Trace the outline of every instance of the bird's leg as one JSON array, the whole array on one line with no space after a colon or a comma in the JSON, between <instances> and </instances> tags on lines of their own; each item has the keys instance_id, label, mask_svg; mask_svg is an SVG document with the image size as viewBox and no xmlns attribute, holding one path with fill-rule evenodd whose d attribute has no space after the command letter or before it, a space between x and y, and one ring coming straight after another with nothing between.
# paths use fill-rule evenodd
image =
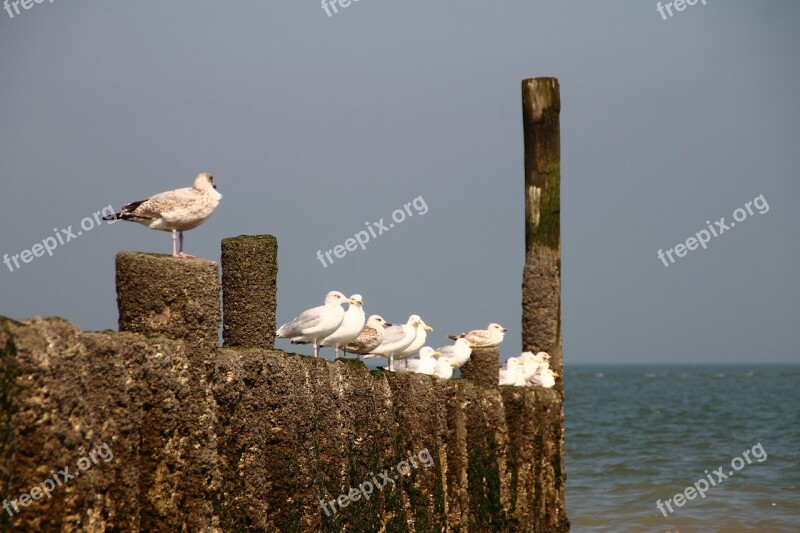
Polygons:
<instances>
[{"instance_id":1,"label":"bird's leg","mask_svg":"<svg viewBox=\"0 0 800 533\"><path fill-rule=\"evenodd\" d=\"M172 230L172 249L173 247L172 256L175 257L179 257L176 247L176 241L177 239L176 230Z\"/></svg>"},{"instance_id":2,"label":"bird's leg","mask_svg":"<svg viewBox=\"0 0 800 533\"><path fill-rule=\"evenodd\" d=\"M179 231L180 246L180 250L178 254L177 255L173 254L177 257L182 258L195 258L197 257L183 252L183 232ZM173 230L173 249L174 247L174 236L175 230Z\"/></svg>"},{"instance_id":3,"label":"bird's leg","mask_svg":"<svg viewBox=\"0 0 800 533\"><path fill-rule=\"evenodd\" d=\"M394 364L393 355L390 355L389 358L389 371L394 371Z\"/></svg>"},{"instance_id":4,"label":"bird's leg","mask_svg":"<svg viewBox=\"0 0 800 533\"><path fill-rule=\"evenodd\" d=\"M315 341L313 346L314 352L314 357L317 358L319 357L319 348L317 342Z\"/></svg>"},{"instance_id":5,"label":"bird's leg","mask_svg":"<svg viewBox=\"0 0 800 533\"><path fill-rule=\"evenodd\" d=\"M335 347L335 355L334 359L336 359L338 358L339 348L337 344Z\"/></svg>"}]
</instances>

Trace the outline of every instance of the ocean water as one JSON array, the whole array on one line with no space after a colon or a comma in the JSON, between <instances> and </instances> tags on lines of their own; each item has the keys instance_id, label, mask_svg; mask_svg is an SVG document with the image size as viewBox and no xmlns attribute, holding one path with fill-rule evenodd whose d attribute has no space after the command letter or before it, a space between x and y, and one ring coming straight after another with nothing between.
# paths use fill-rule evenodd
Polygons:
<instances>
[{"instance_id":1,"label":"ocean water","mask_svg":"<svg viewBox=\"0 0 800 533\"><path fill-rule=\"evenodd\" d=\"M625 366L566 366L565 379L567 510L574 532L800 532L800 366L759 365L757 361L750 365ZM703 490L702 478L710 486L702 499L694 488L680 507L672 503L672 514L665 505L666 518L656 505L657 499L663 502L696 483ZM716 469L729 478L718 480ZM749 465L742 452L749 451ZM716 485L708 482L709 474Z\"/></svg>"}]
</instances>

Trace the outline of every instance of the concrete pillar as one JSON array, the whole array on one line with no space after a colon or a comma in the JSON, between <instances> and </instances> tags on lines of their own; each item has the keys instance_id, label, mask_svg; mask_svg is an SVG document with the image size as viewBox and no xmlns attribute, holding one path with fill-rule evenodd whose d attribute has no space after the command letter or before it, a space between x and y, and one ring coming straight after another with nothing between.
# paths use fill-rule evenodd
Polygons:
<instances>
[{"instance_id":1,"label":"concrete pillar","mask_svg":"<svg viewBox=\"0 0 800 533\"><path fill-rule=\"evenodd\" d=\"M271 235L243 236L224 239L222 243L223 328L223 346L246 346L273 349L276 327L277 267L277 239Z\"/></svg>"},{"instance_id":2,"label":"concrete pillar","mask_svg":"<svg viewBox=\"0 0 800 533\"><path fill-rule=\"evenodd\" d=\"M129 252L119 252L116 257L116 281L120 331L138 333L148 336L162 335L169 338L187 340L187 347L202 347L206 353L205 360L209 354L214 352L217 345L220 314L218 267L215 262L199 259L177 259L170 256Z\"/></svg>"},{"instance_id":3,"label":"concrete pillar","mask_svg":"<svg viewBox=\"0 0 800 533\"><path fill-rule=\"evenodd\" d=\"M181 341L188 362L187 393L178 399L184 422L180 437L193 444L184 455L185 467L175 486L177 506L185 512L184 530L201 531L216 520L213 503L218 496L219 474L214 420L215 410L209 379L212 374L217 353L220 318L220 287L217 264L212 261L197 259L177 259L170 256L128 252L119 252L116 257L116 276L120 331L139 333L150 337L158 335ZM156 454L176 447L175 436L162 418L146 416L140 429L141 449ZM142 530L161 530L162 517L147 515L142 522ZM163 471L143 473L148 480L165 476ZM176 358L182 354L167 353L168 358Z\"/></svg>"},{"instance_id":4,"label":"concrete pillar","mask_svg":"<svg viewBox=\"0 0 800 533\"><path fill-rule=\"evenodd\" d=\"M470 358L461 368L461 377L472 381L486 387L497 387L499 384L499 358L500 352L499 347L490 347L486 348L473 348Z\"/></svg>"}]
</instances>

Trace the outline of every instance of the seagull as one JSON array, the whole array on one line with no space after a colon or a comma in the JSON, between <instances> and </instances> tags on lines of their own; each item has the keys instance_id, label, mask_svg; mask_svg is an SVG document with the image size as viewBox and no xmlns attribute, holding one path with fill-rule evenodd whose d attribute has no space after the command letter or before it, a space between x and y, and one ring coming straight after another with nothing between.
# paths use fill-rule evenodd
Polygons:
<instances>
[{"instance_id":1,"label":"seagull","mask_svg":"<svg viewBox=\"0 0 800 533\"><path fill-rule=\"evenodd\" d=\"M326 295L324 305L304 311L292 321L282 326L277 330L276 335L281 338L288 338L297 343L313 342L314 352L314 357L319 357L319 342L337 330L343 321L345 313L341 305L345 303L354 303L349 300L340 291L331 291Z\"/></svg>"},{"instance_id":2,"label":"seagull","mask_svg":"<svg viewBox=\"0 0 800 533\"><path fill-rule=\"evenodd\" d=\"M222 195L218 193L211 174L207 173L201 173L196 176L192 187L185 188L159 193L147 199L125 204L119 212L103 218L105 220L128 220L142 224L151 229L172 232L172 256L178 258L196 258L183 252L183 232L196 228L210 216L219 203ZM180 251L176 250L176 232L180 240Z\"/></svg>"},{"instance_id":3,"label":"seagull","mask_svg":"<svg viewBox=\"0 0 800 533\"><path fill-rule=\"evenodd\" d=\"M418 359L412 358L405 359L406 366L402 369L397 369L401 371L417 373L428 375L433 375L437 366L437 358L440 354L428 345L420 349Z\"/></svg>"},{"instance_id":4,"label":"seagull","mask_svg":"<svg viewBox=\"0 0 800 533\"><path fill-rule=\"evenodd\" d=\"M441 357L437 360L436 368L433 375L442 379L447 380L451 379L454 370L457 366L457 363L449 358Z\"/></svg>"},{"instance_id":5,"label":"seagull","mask_svg":"<svg viewBox=\"0 0 800 533\"><path fill-rule=\"evenodd\" d=\"M539 365L535 374L528 383L531 386L541 386L548 389L554 387L556 378L560 377L558 373L554 372L549 368L549 364L545 362Z\"/></svg>"},{"instance_id":6,"label":"seagull","mask_svg":"<svg viewBox=\"0 0 800 533\"><path fill-rule=\"evenodd\" d=\"M490 323L486 330L474 330L457 335L447 337L453 340L457 340L459 338L465 338L476 345L476 347L493 347L497 346L502 342L507 329L496 323Z\"/></svg>"},{"instance_id":7,"label":"seagull","mask_svg":"<svg viewBox=\"0 0 800 533\"><path fill-rule=\"evenodd\" d=\"M380 356L388 358L389 362L389 370L394 372L394 356L402 351L412 343L416 335L416 327L420 325L421 320L418 315L411 315L406 324L391 326L384 331L384 340L379 346L371 351L372 355Z\"/></svg>"},{"instance_id":8,"label":"seagull","mask_svg":"<svg viewBox=\"0 0 800 533\"><path fill-rule=\"evenodd\" d=\"M363 310L363 300L362 296L358 294L354 294L350 298L349 306L344 315L344 319L338 329L320 342L320 346L333 346L335 349L335 358L338 358L339 348L342 348L350 342L356 339L364 327L365 321L365 314Z\"/></svg>"},{"instance_id":9,"label":"seagull","mask_svg":"<svg viewBox=\"0 0 800 533\"><path fill-rule=\"evenodd\" d=\"M427 336L427 331L432 331L432 327L428 326L420 317L419 323L415 327L415 335L416 335L410 345L400 352L395 355L395 359L399 359L406 360L420 350L425 344Z\"/></svg>"},{"instance_id":10,"label":"seagull","mask_svg":"<svg viewBox=\"0 0 800 533\"><path fill-rule=\"evenodd\" d=\"M358 355L365 355L370 353L370 351L376 348L382 343L384 336L384 326L393 326L379 315L371 315L363 328L357 337L343 348L345 352L349 352Z\"/></svg>"},{"instance_id":11,"label":"seagull","mask_svg":"<svg viewBox=\"0 0 800 533\"><path fill-rule=\"evenodd\" d=\"M539 354L535 355L531 352L522 352L518 358L522 363L522 378L524 382L529 382L538 371L541 365L549 365Z\"/></svg>"},{"instance_id":12,"label":"seagull","mask_svg":"<svg viewBox=\"0 0 800 533\"><path fill-rule=\"evenodd\" d=\"M476 346L465 338L458 338L453 345L437 348L437 351L441 353L441 357L452 359L458 363L458 367L462 366L470 357L472 349Z\"/></svg>"},{"instance_id":13,"label":"seagull","mask_svg":"<svg viewBox=\"0 0 800 533\"><path fill-rule=\"evenodd\" d=\"M518 379L520 375L522 364L519 359L515 357L511 357L506 362L504 366L499 369L499 385L516 385Z\"/></svg>"}]
</instances>

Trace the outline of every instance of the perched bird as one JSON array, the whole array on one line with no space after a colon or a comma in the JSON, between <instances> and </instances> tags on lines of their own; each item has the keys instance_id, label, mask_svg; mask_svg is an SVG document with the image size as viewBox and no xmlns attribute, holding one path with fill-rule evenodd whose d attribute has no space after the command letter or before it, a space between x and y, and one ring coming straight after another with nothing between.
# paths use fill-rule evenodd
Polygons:
<instances>
[{"instance_id":1,"label":"perched bird","mask_svg":"<svg viewBox=\"0 0 800 533\"><path fill-rule=\"evenodd\" d=\"M364 355L368 354L382 343L384 336L384 326L392 326L392 324L386 321L380 315L371 315L357 337L351 342L344 347L345 353L348 352L358 355Z\"/></svg>"},{"instance_id":2,"label":"perched bird","mask_svg":"<svg viewBox=\"0 0 800 533\"><path fill-rule=\"evenodd\" d=\"M450 339L455 340L459 338L465 338L475 345L477 347L493 347L497 346L502 342L507 329L496 323L492 323L484 330L474 330L453 336L449 336Z\"/></svg>"},{"instance_id":3,"label":"perched bird","mask_svg":"<svg viewBox=\"0 0 800 533\"><path fill-rule=\"evenodd\" d=\"M419 350L419 358L409 358L405 360L405 367L397 370L401 371L417 373L429 375L433 375L437 366L437 358L440 354L428 345Z\"/></svg>"},{"instance_id":4,"label":"perched bird","mask_svg":"<svg viewBox=\"0 0 800 533\"><path fill-rule=\"evenodd\" d=\"M320 346L331 346L335 348L335 357L338 357L339 348L343 347L358 337L365 324L365 314L363 308L363 300L362 296L358 294L354 294L350 298L349 306L344 315L344 318L338 329L320 342Z\"/></svg>"},{"instance_id":5,"label":"perched bird","mask_svg":"<svg viewBox=\"0 0 800 533\"><path fill-rule=\"evenodd\" d=\"M508 385L512 386L516 384L521 373L522 364L517 357L511 357L506 362L504 366L499 369L499 385Z\"/></svg>"},{"instance_id":6,"label":"perched bird","mask_svg":"<svg viewBox=\"0 0 800 533\"><path fill-rule=\"evenodd\" d=\"M391 326L384 331L384 338L382 343L376 348L372 350L370 355L380 356L388 358L389 362L389 370L394 372L394 356L407 348L413 341L416 336L417 327L421 322L419 315L411 315L406 324ZM370 358L368 354L365 358Z\"/></svg>"},{"instance_id":7,"label":"perched bird","mask_svg":"<svg viewBox=\"0 0 800 533\"><path fill-rule=\"evenodd\" d=\"M222 195L217 192L211 174L201 172L195 179L192 187L184 188L160 193L147 199L130 203L123 206L119 213L104 217L104 220L128 220L142 224L151 229L172 232L172 239L173 257L182 258L195 258L183 251L183 232L193 229L203 223L212 213L219 203ZM180 249L176 251L176 232L180 240Z\"/></svg>"},{"instance_id":8,"label":"perched bird","mask_svg":"<svg viewBox=\"0 0 800 533\"><path fill-rule=\"evenodd\" d=\"M418 352L425 344L427 336L427 331L432 331L432 327L428 326L420 317L419 323L415 327L415 335L414 339L409 346L394 355L395 359L407 360L410 357Z\"/></svg>"},{"instance_id":9,"label":"perched bird","mask_svg":"<svg viewBox=\"0 0 800 533\"><path fill-rule=\"evenodd\" d=\"M526 382L530 381L537 372L541 363L547 364L542 357L535 355L531 352L522 352L518 358L523 364L521 373L523 381Z\"/></svg>"},{"instance_id":10,"label":"perched bird","mask_svg":"<svg viewBox=\"0 0 800 533\"><path fill-rule=\"evenodd\" d=\"M440 357L437 361L436 368L434 372L434 376L447 380L451 379L455 368L457 368L457 363L453 360L449 358Z\"/></svg>"},{"instance_id":11,"label":"perched bird","mask_svg":"<svg viewBox=\"0 0 800 533\"><path fill-rule=\"evenodd\" d=\"M535 374L528 383L530 386L540 386L548 389L554 387L556 378L560 377L558 373L554 372L549 368L549 364L545 362L539 365Z\"/></svg>"},{"instance_id":12,"label":"perched bird","mask_svg":"<svg viewBox=\"0 0 800 533\"><path fill-rule=\"evenodd\" d=\"M293 320L279 328L276 333L277 337L288 338L297 343L308 342L313 343L314 351L314 357L318 357L319 351L319 342L337 330L343 321L345 313L341 305L353 301L348 300L340 291L331 291L326 295L324 305L306 310Z\"/></svg>"},{"instance_id":13,"label":"perched bird","mask_svg":"<svg viewBox=\"0 0 800 533\"><path fill-rule=\"evenodd\" d=\"M476 346L465 338L458 338L453 345L436 348L443 358L450 358L457 362L458 367L462 366L470 357L472 349Z\"/></svg>"}]
</instances>

